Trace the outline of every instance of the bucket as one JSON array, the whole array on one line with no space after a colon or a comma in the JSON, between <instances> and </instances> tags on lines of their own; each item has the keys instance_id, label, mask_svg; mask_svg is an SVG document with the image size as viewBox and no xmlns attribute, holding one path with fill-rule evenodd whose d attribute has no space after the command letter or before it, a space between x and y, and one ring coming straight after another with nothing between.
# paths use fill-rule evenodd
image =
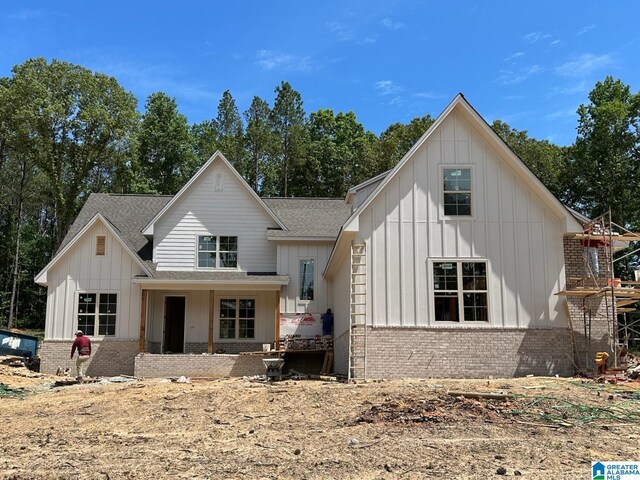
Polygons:
<instances>
[{"instance_id":1,"label":"bucket","mask_svg":"<svg viewBox=\"0 0 640 480\"><path fill-rule=\"evenodd\" d=\"M269 352L271 349L271 345L269 344L262 344L262 351L265 352Z\"/></svg>"},{"instance_id":2,"label":"bucket","mask_svg":"<svg viewBox=\"0 0 640 480\"><path fill-rule=\"evenodd\" d=\"M612 287L610 286L617 287L615 288L621 287L621 279L619 278L609 278L607 284L608 287Z\"/></svg>"}]
</instances>

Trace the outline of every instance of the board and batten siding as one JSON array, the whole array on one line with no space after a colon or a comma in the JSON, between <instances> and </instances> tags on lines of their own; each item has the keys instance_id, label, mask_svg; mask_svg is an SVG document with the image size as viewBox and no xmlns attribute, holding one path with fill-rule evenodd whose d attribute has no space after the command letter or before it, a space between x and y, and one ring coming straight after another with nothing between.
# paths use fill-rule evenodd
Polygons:
<instances>
[{"instance_id":1,"label":"board and batten siding","mask_svg":"<svg viewBox=\"0 0 640 480\"><path fill-rule=\"evenodd\" d=\"M332 303L332 291L328 288L327 283L322 275L333 247L333 242L291 241L293 242L278 241L277 258L277 273L281 275L289 275L290 279L289 284L282 287L281 294L281 313L300 313L307 312L317 314L324 313L327 308L336 308ZM305 259L314 259L314 301L302 301L298 299L299 285L299 261Z\"/></svg>"},{"instance_id":2,"label":"board and batten siding","mask_svg":"<svg viewBox=\"0 0 640 480\"><path fill-rule=\"evenodd\" d=\"M214 344L220 344L239 341L261 343L273 343L275 334L275 321L274 317L275 305L274 291L228 291L214 291ZM153 290L149 293L149 303L147 333L148 340L159 343L163 342L164 312L164 299L168 296L185 296L185 343L208 343L210 291L206 290L175 291ZM255 338L238 340L219 339L220 317L219 313L220 301L224 298L247 298L256 300Z\"/></svg>"},{"instance_id":3,"label":"board and batten siding","mask_svg":"<svg viewBox=\"0 0 640 480\"><path fill-rule=\"evenodd\" d=\"M208 166L209 170L199 177L184 194L154 225L154 262L157 262L157 270L174 271L192 271L197 269L196 257L197 235L238 236L238 266L240 270L256 272L276 272L276 246L267 240L266 229L278 226L264 209L222 162L217 162Z\"/></svg>"},{"instance_id":4,"label":"board and batten siding","mask_svg":"<svg viewBox=\"0 0 640 480\"><path fill-rule=\"evenodd\" d=\"M564 266L562 254L563 220L548 209L540 199L459 112L453 111L402 167L378 195L360 214L358 241L366 242L368 255L367 296L368 322L381 326L438 326L442 323L433 321L433 286L431 262L437 259L486 259L488 264L489 315L490 326L519 327L566 327L566 314L561 300L555 295L564 278ZM472 172L472 219L451 219L442 217L442 168L449 165L471 166ZM480 322L463 324L476 327L486 325Z\"/></svg>"},{"instance_id":5,"label":"board and batten siding","mask_svg":"<svg viewBox=\"0 0 640 480\"><path fill-rule=\"evenodd\" d=\"M45 340L73 339L77 326L77 304L78 292L88 292L117 293L116 336L108 338L125 339L137 339L139 335L140 301L140 287L131 283L132 276L143 274L141 268L101 222L96 222L57 262L47 273L48 295L45 328ZM96 235L106 235L106 254L102 256L95 256Z\"/></svg>"}]
</instances>

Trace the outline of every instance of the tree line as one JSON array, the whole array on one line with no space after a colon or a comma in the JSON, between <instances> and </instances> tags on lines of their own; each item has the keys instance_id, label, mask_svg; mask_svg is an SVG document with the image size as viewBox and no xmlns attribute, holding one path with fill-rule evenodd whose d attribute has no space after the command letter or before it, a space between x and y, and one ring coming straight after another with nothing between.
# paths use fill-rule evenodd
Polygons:
<instances>
[{"instance_id":1,"label":"tree line","mask_svg":"<svg viewBox=\"0 0 640 480\"><path fill-rule=\"evenodd\" d=\"M275 87L273 103L255 95L246 111L240 112L230 90L224 92L210 120L192 124L180 113L176 100L163 92L152 93L146 100L143 113L138 111L138 100L112 77L66 62L34 58L14 67L10 77L0 78L0 288L0 325L43 327L47 292L33 283L33 276L50 260L90 192L174 194L216 150L220 150L260 196L343 197L348 188L393 167L435 120L430 114L404 123L394 123L379 135L365 129L353 112L335 112L329 108L306 113L301 95L286 81ZM640 96L619 80L608 77L595 85L584 105L579 106L576 142L565 148L544 140L537 140L497 119L491 126L555 195L580 212L593 216L612 206L615 221L633 228L640 223L640 207L638 198L640 147Z\"/></svg>"}]
</instances>

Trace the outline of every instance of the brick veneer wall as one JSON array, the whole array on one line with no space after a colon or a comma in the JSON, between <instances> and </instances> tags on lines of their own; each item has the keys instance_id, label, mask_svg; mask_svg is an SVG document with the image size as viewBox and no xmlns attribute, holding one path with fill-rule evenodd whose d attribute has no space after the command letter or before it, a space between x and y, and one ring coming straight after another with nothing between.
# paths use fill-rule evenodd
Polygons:
<instances>
[{"instance_id":1,"label":"brick veneer wall","mask_svg":"<svg viewBox=\"0 0 640 480\"><path fill-rule=\"evenodd\" d=\"M349 335L348 331L336 338L335 338L333 343L334 349L333 372L346 376L348 372L349 360Z\"/></svg>"},{"instance_id":2,"label":"brick veneer wall","mask_svg":"<svg viewBox=\"0 0 640 480\"><path fill-rule=\"evenodd\" d=\"M186 376L199 377L252 376L266 373L262 358L275 358L270 355L242 355L220 354L208 355L180 354L160 355L145 353L135 356L135 376L145 378Z\"/></svg>"},{"instance_id":3,"label":"brick veneer wall","mask_svg":"<svg viewBox=\"0 0 640 480\"><path fill-rule=\"evenodd\" d=\"M611 334L607 317L613 315L607 312L607 301L602 297L594 297L584 298L568 296L566 301L571 317L573 329L575 333L578 355L574 360L579 368L594 369L593 359L596 351L606 351L611 354L610 344ZM589 287L595 287L593 280L577 280L588 276L585 270L584 249L580 240L564 238L565 271L567 282L566 289L582 285ZM599 285L606 285L606 280L609 276L610 266L605 260L605 252L604 247L599 247ZM591 312L591 336L590 343L585 333L585 323L584 316L585 308L587 313Z\"/></svg>"},{"instance_id":4,"label":"brick veneer wall","mask_svg":"<svg viewBox=\"0 0 640 480\"><path fill-rule=\"evenodd\" d=\"M90 376L134 375L134 360L138 352L138 341L102 339L104 340L92 340L92 355L85 365L85 374ZM72 376L76 374L75 355L73 360L69 358L72 345L72 340L45 340L41 345L40 351L41 365L40 369L44 373L55 374L58 368L70 368Z\"/></svg>"},{"instance_id":5,"label":"brick veneer wall","mask_svg":"<svg viewBox=\"0 0 640 480\"><path fill-rule=\"evenodd\" d=\"M215 343L215 340L213 346L214 353L222 349L224 354L237 354L243 352L257 352L262 351L262 343L250 342L235 342ZM208 343L188 343L185 344L185 353L190 354L196 354L207 353L208 347Z\"/></svg>"},{"instance_id":6,"label":"brick veneer wall","mask_svg":"<svg viewBox=\"0 0 640 480\"><path fill-rule=\"evenodd\" d=\"M367 351L366 356L367 378L420 378L435 377L474 378L523 376L528 374L543 375L572 375L573 367L570 357L571 347L568 329L482 328L427 328L367 327Z\"/></svg>"}]
</instances>

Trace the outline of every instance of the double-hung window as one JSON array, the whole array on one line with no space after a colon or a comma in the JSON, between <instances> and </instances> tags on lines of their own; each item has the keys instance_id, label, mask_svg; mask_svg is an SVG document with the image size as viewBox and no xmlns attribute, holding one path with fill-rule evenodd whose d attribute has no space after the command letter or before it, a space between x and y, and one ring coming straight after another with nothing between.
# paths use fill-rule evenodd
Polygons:
<instances>
[{"instance_id":1,"label":"double-hung window","mask_svg":"<svg viewBox=\"0 0 640 480\"><path fill-rule=\"evenodd\" d=\"M436 322L488 322L488 299L487 276L487 265L485 261L460 261L442 262L433 262L434 313Z\"/></svg>"},{"instance_id":2,"label":"double-hung window","mask_svg":"<svg viewBox=\"0 0 640 480\"><path fill-rule=\"evenodd\" d=\"M111 336L115 335L116 320L117 314L117 293L78 293L77 320L78 329L83 331L85 335L93 336L94 335L105 336Z\"/></svg>"},{"instance_id":3,"label":"double-hung window","mask_svg":"<svg viewBox=\"0 0 640 480\"><path fill-rule=\"evenodd\" d=\"M299 300L314 301L314 259L301 259L299 262L299 293L298 291Z\"/></svg>"},{"instance_id":4,"label":"double-hung window","mask_svg":"<svg viewBox=\"0 0 640 480\"><path fill-rule=\"evenodd\" d=\"M471 168L442 168L443 178L443 194L444 216L472 216L471 200L472 196L471 185Z\"/></svg>"},{"instance_id":5,"label":"double-hung window","mask_svg":"<svg viewBox=\"0 0 640 480\"><path fill-rule=\"evenodd\" d=\"M220 300L220 339L251 339L255 338L255 330L256 304L254 299L232 298L225 298Z\"/></svg>"},{"instance_id":6,"label":"double-hung window","mask_svg":"<svg viewBox=\"0 0 640 480\"><path fill-rule=\"evenodd\" d=\"M237 237L233 236L198 236L198 247L197 256L198 268L237 268L238 242Z\"/></svg>"}]
</instances>

